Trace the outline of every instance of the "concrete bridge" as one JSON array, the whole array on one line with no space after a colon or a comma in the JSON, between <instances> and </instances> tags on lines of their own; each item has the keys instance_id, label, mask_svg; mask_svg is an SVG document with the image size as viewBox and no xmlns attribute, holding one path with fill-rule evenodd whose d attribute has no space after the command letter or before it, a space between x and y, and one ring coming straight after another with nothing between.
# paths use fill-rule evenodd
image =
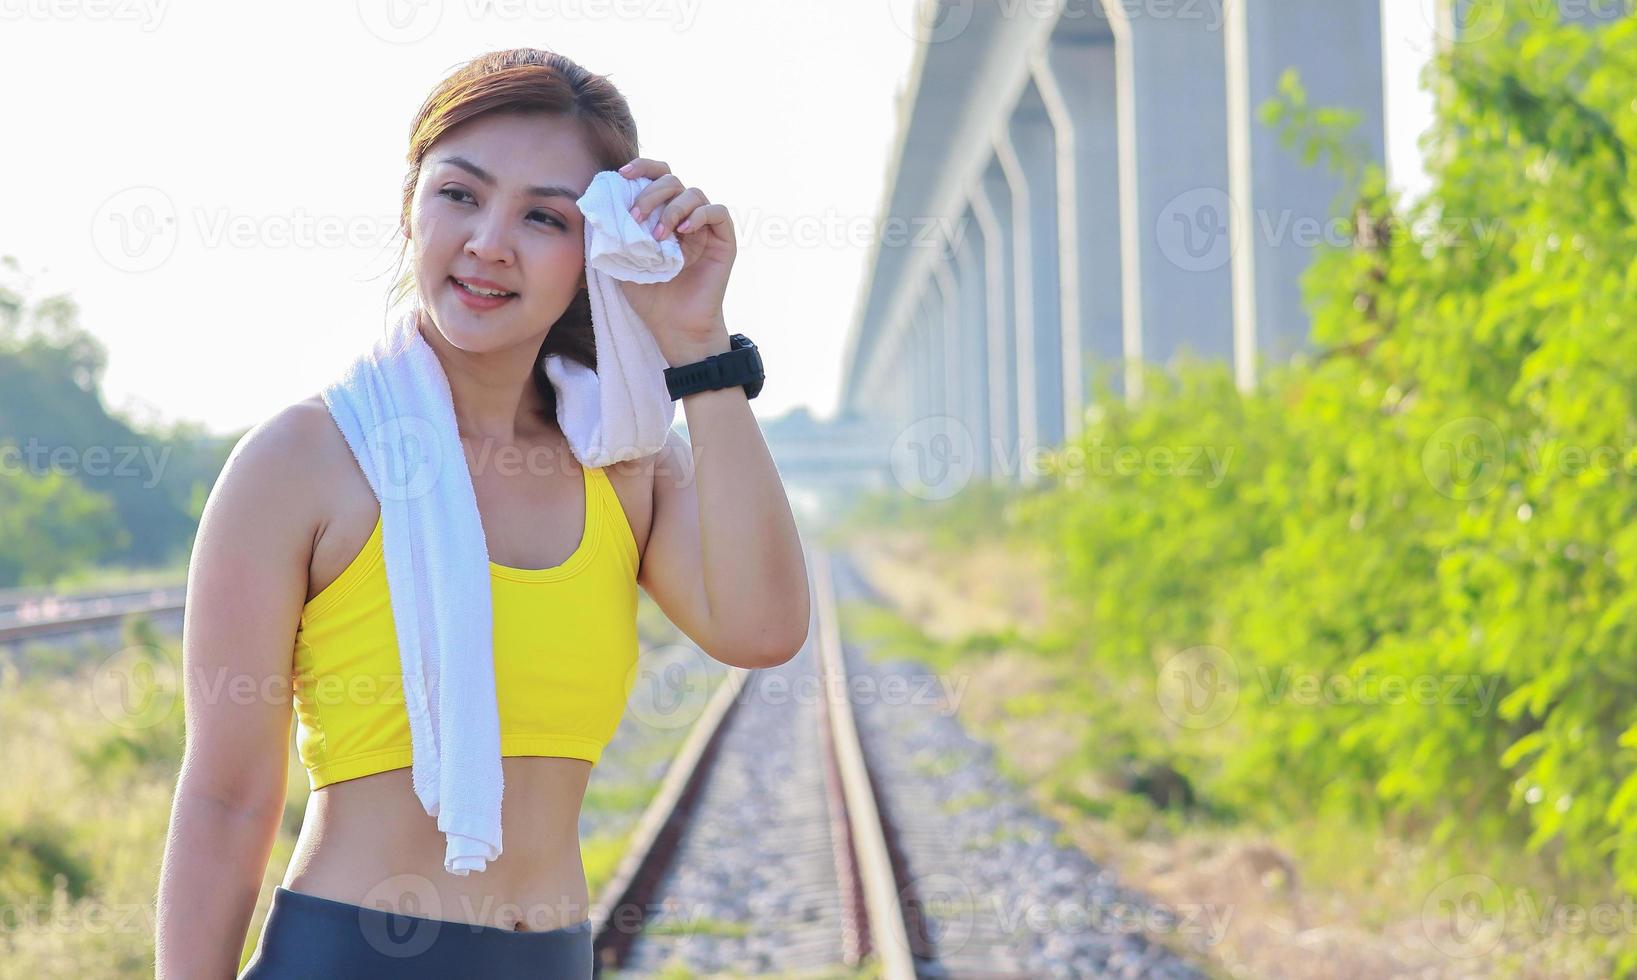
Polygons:
<instances>
[{"instance_id":1,"label":"concrete bridge","mask_svg":"<svg viewBox=\"0 0 1637 980\"><path fill-rule=\"evenodd\" d=\"M898 132L869 268L848 337L839 422L879 426L882 445L935 441L971 449L970 475L1032 484L1031 452L1077 436L1101 379L1110 396L1140 396L1136 361L1170 365L1183 352L1230 362L1240 386L1249 386L1268 362L1285 359L1308 342L1298 280L1320 243L1343 234L1333 215L1341 178L1304 162L1255 116L1287 68L1297 69L1311 105L1346 107L1359 115L1355 136L1363 157L1384 161L1381 0L927 0L917 7L917 50L898 107ZM1436 18L1435 35L1448 40L1491 23L1495 0L1456 0L1452 8L1418 0ZM1598 21L1627 0L1581 0L1572 17Z\"/></svg>"}]
</instances>

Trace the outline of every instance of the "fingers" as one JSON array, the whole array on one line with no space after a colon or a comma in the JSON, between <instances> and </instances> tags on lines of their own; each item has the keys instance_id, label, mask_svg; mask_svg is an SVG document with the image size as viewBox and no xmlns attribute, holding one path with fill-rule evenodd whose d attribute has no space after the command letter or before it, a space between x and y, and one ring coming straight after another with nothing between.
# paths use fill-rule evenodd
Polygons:
<instances>
[{"instance_id":1,"label":"fingers","mask_svg":"<svg viewBox=\"0 0 1637 980\"><path fill-rule=\"evenodd\" d=\"M667 162L637 156L618 170L621 175L630 179L649 178L654 182L643 189L635 199L632 213L634 218L639 221L655 207L666 200L683 186L671 173ZM672 177L669 182L663 180L668 176Z\"/></svg>"},{"instance_id":2,"label":"fingers","mask_svg":"<svg viewBox=\"0 0 1637 980\"><path fill-rule=\"evenodd\" d=\"M630 178L645 177L656 178L671 171L666 162L641 157L637 157L619 169L621 175Z\"/></svg>"},{"instance_id":3,"label":"fingers","mask_svg":"<svg viewBox=\"0 0 1637 980\"><path fill-rule=\"evenodd\" d=\"M686 187L664 161L637 157L618 171L628 178L648 177L652 180L634 199L632 214L635 220L642 221L645 216L659 209L659 219L654 231L655 240L663 240L674 229L684 232L698 231L708 225L717 225L717 233L731 243L734 237L729 213L724 206L711 204L703 191L696 187Z\"/></svg>"},{"instance_id":4,"label":"fingers","mask_svg":"<svg viewBox=\"0 0 1637 980\"><path fill-rule=\"evenodd\" d=\"M696 233L708 226L715 226L718 236L730 244L736 244L730 214L726 206L721 204L707 204L693 211L678 227L678 232L689 233Z\"/></svg>"},{"instance_id":5,"label":"fingers","mask_svg":"<svg viewBox=\"0 0 1637 980\"><path fill-rule=\"evenodd\" d=\"M672 174L667 173L655 179L638 193L634 201L632 212L634 218L639 221L685 189L679 178Z\"/></svg>"},{"instance_id":6,"label":"fingers","mask_svg":"<svg viewBox=\"0 0 1637 980\"><path fill-rule=\"evenodd\" d=\"M655 231L655 240L663 240L671 229L697 212L703 207L710 204L703 192L695 187L689 187L664 206L660 214L660 222Z\"/></svg>"}]
</instances>

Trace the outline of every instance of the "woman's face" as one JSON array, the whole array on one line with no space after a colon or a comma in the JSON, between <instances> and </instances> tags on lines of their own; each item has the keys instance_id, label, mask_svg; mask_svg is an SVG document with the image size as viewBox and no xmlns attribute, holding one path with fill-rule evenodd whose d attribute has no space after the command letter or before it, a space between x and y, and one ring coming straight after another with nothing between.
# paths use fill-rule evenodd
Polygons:
<instances>
[{"instance_id":1,"label":"woman's face","mask_svg":"<svg viewBox=\"0 0 1637 980\"><path fill-rule=\"evenodd\" d=\"M574 121L555 115L491 114L461 124L444 135L428 150L420 170L411 210L411 237L419 296L441 333L454 347L474 353L499 350L527 342L537 347L551 326L564 312L582 284L585 260L583 220L576 203L598 171ZM455 279L511 292L502 303L469 299Z\"/></svg>"}]
</instances>

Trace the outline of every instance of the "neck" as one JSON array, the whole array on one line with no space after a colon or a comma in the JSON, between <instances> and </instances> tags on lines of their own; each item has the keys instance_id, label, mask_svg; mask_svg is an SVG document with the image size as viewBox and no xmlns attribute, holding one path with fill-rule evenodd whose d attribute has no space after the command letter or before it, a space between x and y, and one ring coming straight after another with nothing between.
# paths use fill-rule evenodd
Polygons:
<instances>
[{"instance_id":1,"label":"neck","mask_svg":"<svg viewBox=\"0 0 1637 980\"><path fill-rule=\"evenodd\" d=\"M461 437L507 446L538 440L556 429L555 421L547 422L540 417L546 405L531 377L539 348L538 339L504 350L475 354L450 345L422 309L417 325L422 336L438 357L450 387L456 423Z\"/></svg>"}]
</instances>

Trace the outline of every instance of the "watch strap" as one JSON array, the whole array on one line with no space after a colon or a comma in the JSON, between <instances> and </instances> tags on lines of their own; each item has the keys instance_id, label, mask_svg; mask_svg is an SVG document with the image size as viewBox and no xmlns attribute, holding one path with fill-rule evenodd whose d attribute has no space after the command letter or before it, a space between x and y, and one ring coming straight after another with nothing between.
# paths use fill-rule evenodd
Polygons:
<instances>
[{"instance_id":1,"label":"watch strap","mask_svg":"<svg viewBox=\"0 0 1637 980\"><path fill-rule=\"evenodd\" d=\"M764 375L759 351L745 334L732 334L730 338L730 351L710 355L699 361L667 368L664 375L670 397L674 400L696 392L741 385L749 398L754 398L760 391Z\"/></svg>"}]
</instances>

